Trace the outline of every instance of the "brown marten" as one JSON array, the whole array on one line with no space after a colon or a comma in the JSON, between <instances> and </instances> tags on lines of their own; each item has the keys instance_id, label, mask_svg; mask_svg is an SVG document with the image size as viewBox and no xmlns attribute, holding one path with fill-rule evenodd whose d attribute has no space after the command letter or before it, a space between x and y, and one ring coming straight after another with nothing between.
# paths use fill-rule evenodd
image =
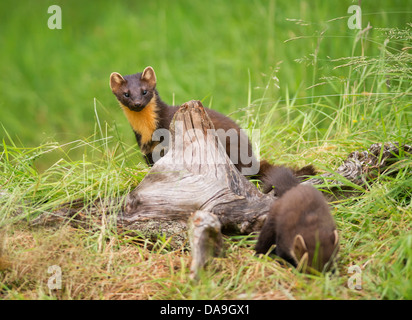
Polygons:
<instances>
[{"instance_id":1,"label":"brown marten","mask_svg":"<svg viewBox=\"0 0 412 320\"><path fill-rule=\"evenodd\" d=\"M179 106L170 106L162 101L156 88L156 77L154 69L148 65L143 72L130 75L123 76L114 71L110 76L110 86L114 94L118 100L135 134L136 139L148 165L152 166L155 161L152 154L155 147L161 142L167 144L168 141L161 141L158 139L153 139L156 129L169 129L171 121ZM251 144L247 136L233 120L214 110L206 108L205 109L213 124L222 143L225 148L227 154L239 171L250 178L260 179L264 176L268 174L273 166L265 160L259 162L253 154ZM294 174L299 177L309 174L314 175L314 170L305 170L314 167L308 166L294 172ZM230 133L234 132L236 136L235 143L231 141Z\"/></svg>"},{"instance_id":2,"label":"brown marten","mask_svg":"<svg viewBox=\"0 0 412 320\"><path fill-rule=\"evenodd\" d=\"M338 236L335 223L330 213L328 205L320 191L309 185L301 185L290 169L283 167L272 167L269 174L263 177L263 181L266 186L274 187L275 195L280 196L271 207L261 232L255 249L257 253L267 253L275 243L274 253L296 267L301 265L307 272L312 268L319 271L325 271L329 269L338 250Z\"/></svg>"},{"instance_id":3,"label":"brown marten","mask_svg":"<svg viewBox=\"0 0 412 320\"><path fill-rule=\"evenodd\" d=\"M115 72L110 75L110 86L114 94L118 100L135 134L137 142L143 154L148 165L153 165L154 161L152 153L154 148L160 143L151 137L157 129L169 129L170 124L173 117L179 106L170 106L162 101L156 88L156 74L151 66L145 68L143 72L130 75L123 76ZM234 121L216 111L205 108L216 130L221 129L224 130L219 132L228 132L234 129L237 136L237 143L231 145L229 137L224 134L221 137L218 130L217 133L231 161L234 157L239 161L234 161L235 166L242 173L242 168L249 168L255 163L259 169L259 162L254 157L250 142L246 135ZM242 157L240 152L244 152L246 156ZM253 171L250 175L259 173ZM241 159L246 159L247 161L242 162Z\"/></svg>"}]
</instances>

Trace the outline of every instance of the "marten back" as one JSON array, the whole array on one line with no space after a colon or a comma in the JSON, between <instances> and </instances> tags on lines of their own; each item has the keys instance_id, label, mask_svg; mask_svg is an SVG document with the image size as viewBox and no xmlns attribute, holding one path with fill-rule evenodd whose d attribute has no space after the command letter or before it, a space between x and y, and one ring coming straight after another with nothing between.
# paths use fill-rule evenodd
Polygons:
<instances>
[{"instance_id":1,"label":"marten back","mask_svg":"<svg viewBox=\"0 0 412 320\"><path fill-rule=\"evenodd\" d=\"M338 249L338 237L335 223L330 213L328 204L321 193L312 186L308 185L298 185L285 192L272 206L259 236L257 244L255 249L257 253L267 253L272 245L276 244L275 254L295 266L301 262L306 265L319 271L327 270L336 254Z\"/></svg>"},{"instance_id":2,"label":"marten back","mask_svg":"<svg viewBox=\"0 0 412 320\"><path fill-rule=\"evenodd\" d=\"M262 190L263 193L269 193L273 188L275 196L281 197L285 192L299 184L299 180L295 176L291 169L281 166L272 166L266 170L264 176L263 174L261 180L263 185Z\"/></svg>"},{"instance_id":3,"label":"marten back","mask_svg":"<svg viewBox=\"0 0 412 320\"><path fill-rule=\"evenodd\" d=\"M264 160L260 161L260 176L258 177L262 183L262 193L268 193L272 190L274 190L274 195L279 197L280 196L293 187L298 185L301 182L308 176L313 176L317 174L315 169L312 165L308 165L297 170L293 170L289 168L282 166L276 166L271 164Z\"/></svg>"}]
</instances>

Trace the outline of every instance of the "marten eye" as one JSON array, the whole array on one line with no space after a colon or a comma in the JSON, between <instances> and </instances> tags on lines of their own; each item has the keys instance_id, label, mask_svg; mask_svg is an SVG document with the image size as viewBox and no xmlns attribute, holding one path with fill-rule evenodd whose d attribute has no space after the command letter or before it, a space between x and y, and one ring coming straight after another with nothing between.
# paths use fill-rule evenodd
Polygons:
<instances>
[{"instance_id":1,"label":"marten eye","mask_svg":"<svg viewBox=\"0 0 412 320\"><path fill-rule=\"evenodd\" d=\"M142 93L144 95L148 94L147 93L147 90L143 90Z\"/></svg>"},{"instance_id":2,"label":"marten eye","mask_svg":"<svg viewBox=\"0 0 412 320\"><path fill-rule=\"evenodd\" d=\"M125 92L127 93L124 93L125 98L126 97L130 97L129 93Z\"/></svg>"}]
</instances>

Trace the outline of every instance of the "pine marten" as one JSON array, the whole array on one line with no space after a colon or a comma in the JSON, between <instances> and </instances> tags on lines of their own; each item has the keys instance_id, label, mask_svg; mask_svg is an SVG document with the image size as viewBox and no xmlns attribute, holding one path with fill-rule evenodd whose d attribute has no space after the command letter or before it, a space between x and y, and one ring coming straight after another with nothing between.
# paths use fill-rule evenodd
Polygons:
<instances>
[{"instance_id":1,"label":"pine marten","mask_svg":"<svg viewBox=\"0 0 412 320\"><path fill-rule=\"evenodd\" d=\"M310 268L320 271L328 270L331 266L332 262L338 251L338 236L335 223L330 213L328 205L321 192L310 185L302 185L290 169L283 167L271 167L262 178L267 188L274 186L275 194L278 198L271 207L261 231L255 248L256 252L266 254L275 243L274 253L294 266L302 265L308 267L306 271L310 271Z\"/></svg>"},{"instance_id":2,"label":"pine marten","mask_svg":"<svg viewBox=\"0 0 412 320\"><path fill-rule=\"evenodd\" d=\"M154 141L152 137L155 130L163 128L168 130L172 119L179 106L170 106L162 101L156 88L156 76L153 68L148 65L143 72L130 75L123 76L118 73L114 72L110 75L110 86L114 94L118 100L135 134L137 142L143 154L148 165L152 166L154 162L152 153L159 141ZM230 145L230 139L226 136L222 137L218 135L230 159L233 159L230 153L237 153L237 163L234 163L240 173L242 168L250 167L254 158L250 142L246 135L241 131L239 126L232 120L216 111L205 108L216 130L223 129L227 133L230 129L234 129L239 138L236 145ZM241 163L241 151L248 154L242 159L248 159L249 163ZM248 146L242 149L240 146L242 144Z\"/></svg>"},{"instance_id":3,"label":"pine marten","mask_svg":"<svg viewBox=\"0 0 412 320\"><path fill-rule=\"evenodd\" d=\"M158 129L169 129L171 121L179 106L170 106L162 101L156 88L156 77L154 69L148 65L143 72L124 76L114 71L110 76L110 86L112 91L118 100L134 132L138 144L145 157L146 162L150 167L155 163L152 154L154 149L160 142L153 138L154 132ZM274 166L265 160L258 162L253 154L251 144L247 136L233 120L214 110L206 108L205 109L213 124L229 158L233 161L233 159L238 159L233 163L239 171L243 173L242 168L250 174L244 174L251 178L260 179ZM310 165L294 172L295 176L299 177L315 174L314 168ZM234 129L237 135L236 143L231 143L230 137L224 134ZM257 163L258 171L253 173L255 163ZM242 159L247 160L242 163Z\"/></svg>"}]
</instances>

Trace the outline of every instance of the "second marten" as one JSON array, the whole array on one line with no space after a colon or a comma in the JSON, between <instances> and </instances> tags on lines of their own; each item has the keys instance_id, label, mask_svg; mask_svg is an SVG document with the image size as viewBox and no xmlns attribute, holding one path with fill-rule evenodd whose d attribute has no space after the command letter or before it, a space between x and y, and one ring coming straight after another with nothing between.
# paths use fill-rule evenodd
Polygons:
<instances>
[{"instance_id":1,"label":"second marten","mask_svg":"<svg viewBox=\"0 0 412 320\"><path fill-rule=\"evenodd\" d=\"M257 253L267 253L275 243L274 253L294 266L302 265L304 267L309 267L319 271L328 270L338 250L338 236L334 220L330 213L328 205L321 192L312 186L299 184L299 180L295 178L291 170L284 167L271 167L270 174L265 177L265 183L274 187L275 193L279 197L272 206L260 233L255 249Z\"/></svg>"},{"instance_id":2,"label":"second marten","mask_svg":"<svg viewBox=\"0 0 412 320\"><path fill-rule=\"evenodd\" d=\"M112 91L118 100L135 134L137 142L142 152L145 156L146 163L151 166L154 162L152 155L153 150L159 142L152 139L153 133L158 129L169 129L171 121L179 106L170 106L162 101L156 88L156 74L151 66L145 68L143 72L130 75L123 76L115 72L110 75L110 86ZM253 157L251 145L246 135L241 131L239 126L231 119L211 109L205 108L216 130L222 129L226 132L231 129L235 129L239 137L237 146L230 146L230 140L227 136L219 137L228 155L231 159L231 152L237 152L238 163L234 163L237 168L241 173L241 168L250 167L252 163L242 163L241 160L240 152L247 152L247 157L242 158L252 162ZM244 151L239 147L242 143L247 146Z\"/></svg>"}]
</instances>

